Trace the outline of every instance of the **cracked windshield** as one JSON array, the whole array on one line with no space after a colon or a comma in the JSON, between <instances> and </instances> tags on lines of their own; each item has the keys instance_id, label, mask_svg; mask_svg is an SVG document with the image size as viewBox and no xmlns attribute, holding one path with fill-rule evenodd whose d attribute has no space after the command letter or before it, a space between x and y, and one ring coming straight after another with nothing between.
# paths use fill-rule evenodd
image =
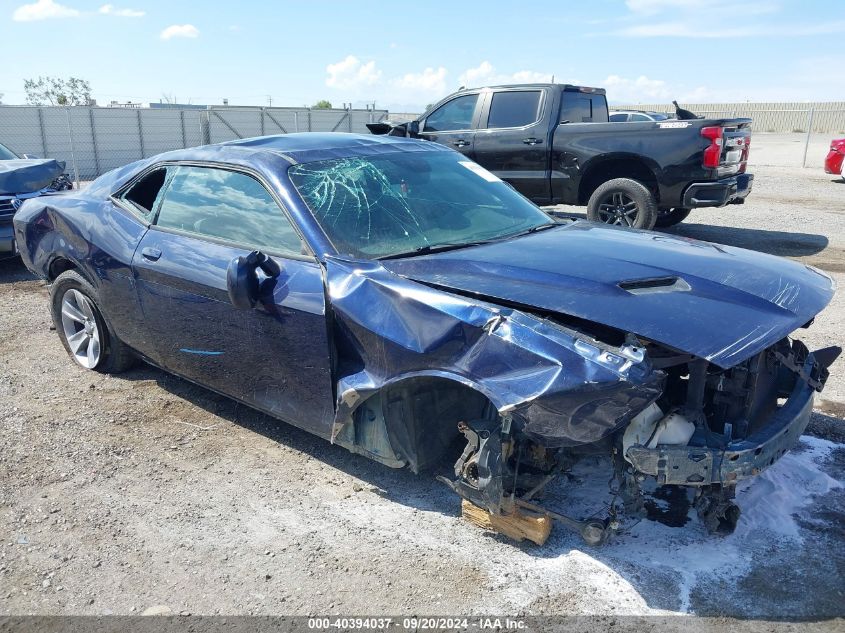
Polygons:
<instances>
[{"instance_id":1,"label":"cracked windshield","mask_svg":"<svg viewBox=\"0 0 845 633\"><path fill-rule=\"evenodd\" d=\"M443 152L397 152L373 157L360 157L314 162L290 167L289 175L318 222L340 253L356 257L377 258L408 255L449 246L457 247L516 235L553 222L545 213L491 173L462 157Z\"/></svg>"}]
</instances>

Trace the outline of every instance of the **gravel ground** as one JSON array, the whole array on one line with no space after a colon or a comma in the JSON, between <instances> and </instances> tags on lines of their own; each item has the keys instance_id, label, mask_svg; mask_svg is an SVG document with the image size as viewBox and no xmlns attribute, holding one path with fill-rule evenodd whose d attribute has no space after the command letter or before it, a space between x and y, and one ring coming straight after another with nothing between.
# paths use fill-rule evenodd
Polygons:
<instances>
[{"instance_id":1,"label":"gravel ground","mask_svg":"<svg viewBox=\"0 0 845 633\"><path fill-rule=\"evenodd\" d=\"M49 321L46 287L14 261L0 266L0 614L139 614L149 609L178 614L630 614L695 613L701 615L810 620L845 615L845 487L845 424L845 361L837 362L808 434L797 449L738 494L744 516L738 533L726 538L709 537L693 514L683 520L683 502L654 499L682 528L653 521L626 524L624 533L603 548L589 548L560 527L544 547L516 544L466 524L459 517L459 500L432 479L388 469L144 364L121 376L109 377L80 370L67 358ZM748 205L696 212L672 233L782 254L818 266L845 283L845 184L814 170L760 167ZM606 462L587 462L550 492L549 504L585 512L600 511L608 499ZM845 293L841 293L802 337L810 347L842 343Z\"/></svg>"}]
</instances>

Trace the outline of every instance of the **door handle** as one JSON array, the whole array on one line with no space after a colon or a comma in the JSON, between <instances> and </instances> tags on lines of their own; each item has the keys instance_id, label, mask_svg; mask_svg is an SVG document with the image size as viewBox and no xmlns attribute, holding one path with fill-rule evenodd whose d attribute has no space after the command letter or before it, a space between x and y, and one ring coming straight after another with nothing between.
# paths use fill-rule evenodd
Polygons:
<instances>
[{"instance_id":1,"label":"door handle","mask_svg":"<svg viewBox=\"0 0 845 633\"><path fill-rule=\"evenodd\" d=\"M158 248L152 247L144 247L141 252L142 257L150 261L157 261L161 257L162 253Z\"/></svg>"},{"instance_id":2,"label":"door handle","mask_svg":"<svg viewBox=\"0 0 845 633\"><path fill-rule=\"evenodd\" d=\"M471 142L462 139L458 139L460 140L453 141L453 145L460 148L469 146Z\"/></svg>"},{"instance_id":3,"label":"door handle","mask_svg":"<svg viewBox=\"0 0 845 633\"><path fill-rule=\"evenodd\" d=\"M523 143L529 145L533 146L534 145L540 144L542 143L542 139L532 137L530 138L523 139Z\"/></svg>"}]
</instances>

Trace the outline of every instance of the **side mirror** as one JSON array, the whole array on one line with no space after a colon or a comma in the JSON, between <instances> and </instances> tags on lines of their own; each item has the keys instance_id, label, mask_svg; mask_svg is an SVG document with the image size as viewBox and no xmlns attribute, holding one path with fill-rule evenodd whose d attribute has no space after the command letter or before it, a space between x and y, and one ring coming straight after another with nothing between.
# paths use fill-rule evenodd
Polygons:
<instances>
[{"instance_id":1,"label":"side mirror","mask_svg":"<svg viewBox=\"0 0 845 633\"><path fill-rule=\"evenodd\" d=\"M259 284L257 272L259 267L267 277L273 279L278 277L281 272L281 268L275 261L265 254L259 251L254 251L245 256L240 256L233 259L227 269L227 289L230 300L235 308L243 310L248 310L254 307L259 298Z\"/></svg>"},{"instance_id":2,"label":"side mirror","mask_svg":"<svg viewBox=\"0 0 845 633\"><path fill-rule=\"evenodd\" d=\"M415 135L419 134L420 126L420 122L416 120L411 121L407 124L407 128L409 135Z\"/></svg>"}]
</instances>

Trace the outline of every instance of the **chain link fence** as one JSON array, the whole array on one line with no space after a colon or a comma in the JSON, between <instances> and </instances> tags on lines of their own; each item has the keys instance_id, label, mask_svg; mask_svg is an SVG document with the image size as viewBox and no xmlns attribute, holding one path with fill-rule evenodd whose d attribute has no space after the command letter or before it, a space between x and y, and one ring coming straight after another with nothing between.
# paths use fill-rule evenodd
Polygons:
<instances>
[{"instance_id":1,"label":"chain link fence","mask_svg":"<svg viewBox=\"0 0 845 633\"><path fill-rule=\"evenodd\" d=\"M90 180L112 169L170 150L257 136L298 132L346 132L367 133L366 124L386 119L387 111L379 110L240 107L210 107L206 109L183 109L9 106L0 106L0 142L19 155L26 155L57 159L65 162L67 171L76 182Z\"/></svg>"}]
</instances>

